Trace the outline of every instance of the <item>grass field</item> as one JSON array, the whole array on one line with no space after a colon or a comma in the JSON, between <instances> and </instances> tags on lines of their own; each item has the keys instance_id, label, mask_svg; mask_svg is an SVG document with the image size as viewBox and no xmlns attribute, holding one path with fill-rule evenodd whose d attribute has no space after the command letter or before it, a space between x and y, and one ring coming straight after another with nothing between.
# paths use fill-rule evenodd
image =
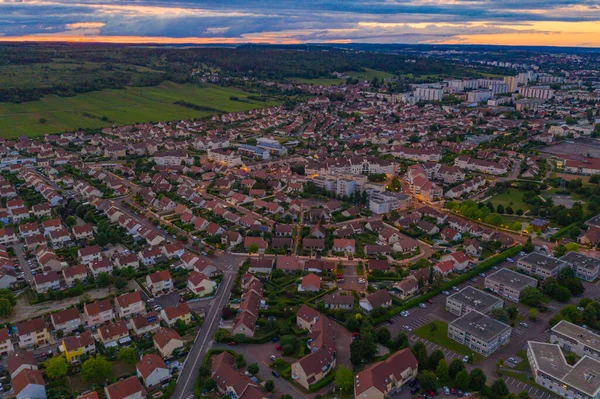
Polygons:
<instances>
[{"instance_id":1,"label":"grass field","mask_svg":"<svg viewBox=\"0 0 600 399\"><path fill-rule=\"evenodd\" d=\"M331 86L338 85L341 83L345 82L343 79L327 78L312 79L298 78L293 78L292 81L299 84L311 84L327 86Z\"/></svg>"},{"instance_id":2,"label":"grass field","mask_svg":"<svg viewBox=\"0 0 600 399\"><path fill-rule=\"evenodd\" d=\"M379 79L387 79L395 77L393 74L387 72L366 68L364 68L366 72L347 72L347 75L351 76L351 77L369 81L376 77Z\"/></svg>"},{"instance_id":3,"label":"grass field","mask_svg":"<svg viewBox=\"0 0 600 399\"><path fill-rule=\"evenodd\" d=\"M0 137L7 138L16 137L24 135L33 136L74 130L79 128L86 129L146 122L152 122L199 118L210 114L174 104L175 101L183 101L228 112L244 111L276 104L248 100L244 102L231 100L229 96L235 96L243 100L247 98L249 94L237 89L210 85L204 88L189 84L182 85L171 82L165 82L159 86L149 87L131 87L121 90L105 90L77 95L73 97L61 97L54 95L47 96L40 101L27 102L19 104L9 103L0 103ZM41 118L46 123L40 123Z\"/></svg>"},{"instance_id":4,"label":"grass field","mask_svg":"<svg viewBox=\"0 0 600 399\"><path fill-rule=\"evenodd\" d=\"M465 346L448 337L448 326L446 323L436 320L435 320L430 323L424 325L418 329L414 330L414 334L429 341L439 345L461 355L469 356L473 354L473 362L478 364L484 360L484 357ZM433 323L438 328L432 332L430 326Z\"/></svg>"},{"instance_id":5,"label":"grass field","mask_svg":"<svg viewBox=\"0 0 600 399\"><path fill-rule=\"evenodd\" d=\"M509 205L515 212L520 208L524 212L530 209L529 205L523 202L523 195L524 191L519 189L514 188L510 188L505 192L495 195L488 200L496 207L501 203L505 209Z\"/></svg>"}]
</instances>

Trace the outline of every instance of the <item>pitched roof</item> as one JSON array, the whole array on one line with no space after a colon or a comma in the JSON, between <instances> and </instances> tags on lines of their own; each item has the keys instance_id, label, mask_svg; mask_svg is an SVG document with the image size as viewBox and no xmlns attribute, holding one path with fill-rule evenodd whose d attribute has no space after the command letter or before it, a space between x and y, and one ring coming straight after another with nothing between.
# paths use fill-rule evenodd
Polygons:
<instances>
[{"instance_id":1,"label":"pitched roof","mask_svg":"<svg viewBox=\"0 0 600 399\"><path fill-rule=\"evenodd\" d=\"M41 371L37 370L28 369L24 369L12 379L13 386L15 395L19 395L27 386L31 384L35 384L45 386L45 382L42 375Z\"/></svg>"},{"instance_id":2,"label":"pitched roof","mask_svg":"<svg viewBox=\"0 0 600 399\"><path fill-rule=\"evenodd\" d=\"M387 392L387 387L392 381L392 377L397 381L401 381L403 372L409 368L415 370L418 366L417 360L408 347L395 353L383 361L370 366L366 369L356 375L354 383L355 389L355 396L359 396L364 392L373 387L385 395Z\"/></svg>"},{"instance_id":3,"label":"pitched roof","mask_svg":"<svg viewBox=\"0 0 600 399\"><path fill-rule=\"evenodd\" d=\"M144 379L151 375L155 370L160 368L167 369L167 367L163 359L159 356L155 354L146 354L136 365L137 370L138 370Z\"/></svg>"},{"instance_id":4,"label":"pitched roof","mask_svg":"<svg viewBox=\"0 0 600 399\"><path fill-rule=\"evenodd\" d=\"M105 391L107 395L107 399L123 399L136 393L144 390L139 380L135 375L126 379L105 387Z\"/></svg>"},{"instance_id":5,"label":"pitched roof","mask_svg":"<svg viewBox=\"0 0 600 399\"><path fill-rule=\"evenodd\" d=\"M170 341L175 339L182 341L182 339L177 332L169 328L162 327L154 334L153 339L156 344L161 348L165 347Z\"/></svg>"}]
</instances>

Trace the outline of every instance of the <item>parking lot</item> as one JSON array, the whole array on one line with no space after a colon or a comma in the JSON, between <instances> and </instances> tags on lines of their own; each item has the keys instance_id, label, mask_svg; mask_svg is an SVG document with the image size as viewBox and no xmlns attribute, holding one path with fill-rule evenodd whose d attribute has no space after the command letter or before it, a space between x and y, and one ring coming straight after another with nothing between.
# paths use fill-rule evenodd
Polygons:
<instances>
[{"instance_id":1,"label":"parking lot","mask_svg":"<svg viewBox=\"0 0 600 399\"><path fill-rule=\"evenodd\" d=\"M508 386L511 392L526 392L532 397L543 399L558 398L558 396L549 392L544 391L516 379L512 377L505 377L504 379Z\"/></svg>"}]
</instances>

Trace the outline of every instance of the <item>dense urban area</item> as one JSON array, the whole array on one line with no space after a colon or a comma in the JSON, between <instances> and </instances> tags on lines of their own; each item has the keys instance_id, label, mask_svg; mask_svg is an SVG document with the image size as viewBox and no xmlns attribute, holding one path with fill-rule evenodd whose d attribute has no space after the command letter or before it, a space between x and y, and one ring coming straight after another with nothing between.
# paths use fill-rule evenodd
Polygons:
<instances>
[{"instance_id":1,"label":"dense urban area","mask_svg":"<svg viewBox=\"0 0 600 399\"><path fill-rule=\"evenodd\" d=\"M472 397L498 399L600 399L600 103L600 54L592 51L467 49L424 46L418 49L340 48L188 49L25 46L25 53L17 45L2 47L0 99L0 397L23 399L229 398L233 399L418 398ZM20 68L34 74L30 85L21 85ZM73 79L63 86L52 71ZM109 108L126 97L135 102Z\"/></svg>"}]
</instances>

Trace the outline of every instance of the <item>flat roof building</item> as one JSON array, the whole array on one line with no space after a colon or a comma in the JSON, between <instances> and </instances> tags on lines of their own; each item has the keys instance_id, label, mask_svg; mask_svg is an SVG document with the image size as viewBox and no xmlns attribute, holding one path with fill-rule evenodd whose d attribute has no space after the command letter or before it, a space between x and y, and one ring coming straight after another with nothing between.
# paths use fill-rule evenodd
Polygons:
<instances>
[{"instance_id":1,"label":"flat roof building","mask_svg":"<svg viewBox=\"0 0 600 399\"><path fill-rule=\"evenodd\" d=\"M448 327L448 337L485 356L490 355L509 342L512 330L510 326L476 311L472 311L450 323Z\"/></svg>"},{"instance_id":2,"label":"flat roof building","mask_svg":"<svg viewBox=\"0 0 600 399\"><path fill-rule=\"evenodd\" d=\"M518 269L523 271L531 275L537 276L543 279L550 277L556 277L561 269L568 265L563 261L549 256L534 252L518 260L517 265Z\"/></svg>"},{"instance_id":3,"label":"flat roof building","mask_svg":"<svg viewBox=\"0 0 600 399\"><path fill-rule=\"evenodd\" d=\"M578 398L593 399L600 399L600 362L588 356L582 357L576 364L572 366L568 364L560 347L556 344L544 343L529 341L527 347L527 354L531 369L537 383L563 397L570 399Z\"/></svg>"},{"instance_id":4,"label":"flat roof building","mask_svg":"<svg viewBox=\"0 0 600 399\"><path fill-rule=\"evenodd\" d=\"M567 254L560 258L560 260L566 262L573 270L576 276L581 279L588 281L592 281L599 277L600 267L600 260L575 252L568 252Z\"/></svg>"},{"instance_id":5,"label":"flat roof building","mask_svg":"<svg viewBox=\"0 0 600 399\"><path fill-rule=\"evenodd\" d=\"M504 303L502 299L472 287L465 287L461 291L449 296L446 301L446 310L458 316L462 316L473 310L479 311L481 313L486 314L495 308L502 308Z\"/></svg>"},{"instance_id":6,"label":"flat roof building","mask_svg":"<svg viewBox=\"0 0 600 399\"><path fill-rule=\"evenodd\" d=\"M566 351L572 352L582 357L587 355L600 361L600 336L582 327L567 321L562 320L551 328L550 342L557 344Z\"/></svg>"},{"instance_id":7,"label":"flat roof building","mask_svg":"<svg viewBox=\"0 0 600 399\"><path fill-rule=\"evenodd\" d=\"M485 278L484 287L496 293L501 296L516 302L520 301L520 295L523 290L528 287L537 287L537 279L522 274L506 268L503 268Z\"/></svg>"}]
</instances>

